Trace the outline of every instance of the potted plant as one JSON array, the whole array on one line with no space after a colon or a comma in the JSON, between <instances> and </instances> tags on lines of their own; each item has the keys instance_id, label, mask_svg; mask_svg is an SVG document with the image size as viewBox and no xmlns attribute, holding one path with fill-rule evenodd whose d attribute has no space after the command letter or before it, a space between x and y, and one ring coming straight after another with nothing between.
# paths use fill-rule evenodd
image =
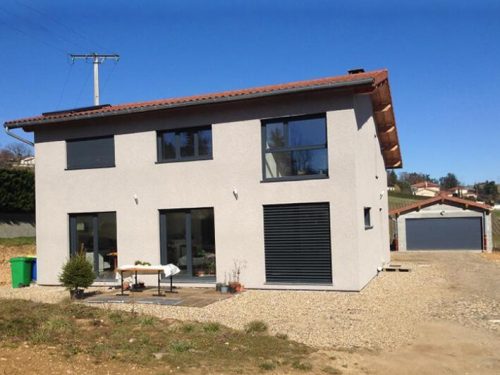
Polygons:
<instances>
[{"instance_id":1,"label":"potted plant","mask_svg":"<svg viewBox=\"0 0 500 375\"><path fill-rule=\"evenodd\" d=\"M242 262L235 260L233 264L233 269L231 273L231 280L229 283L229 291L232 293L238 293L242 291L243 291L244 287L243 286L240 282L241 268L242 270L243 266Z\"/></svg>"},{"instance_id":2,"label":"potted plant","mask_svg":"<svg viewBox=\"0 0 500 375\"><path fill-rule=\"evenodd\" d=\"M59 277L60 282L69 290L71 299L82 299L84 294L84 289L91 286L96 278L96 274L94 273L92 264L87 260L84 252L79 252L65 263L62 269L62 272Z\"/></svg>"}]
</instances>

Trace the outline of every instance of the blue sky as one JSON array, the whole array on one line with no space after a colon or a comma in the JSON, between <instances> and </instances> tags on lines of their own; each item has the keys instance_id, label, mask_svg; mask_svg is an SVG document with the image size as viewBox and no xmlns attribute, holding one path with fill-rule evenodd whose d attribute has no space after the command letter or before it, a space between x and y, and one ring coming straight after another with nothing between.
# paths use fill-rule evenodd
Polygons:
<instances>
[{"instance_id":1,"label":"blue sky","mask_svg":"<svg viewBox=\"0 0 500 375\"><path fill-rule=\"evenodd\" d=\"M71 64L67 53L116 52L122 56L118 63L107 61L101 68L101 102L112 104L187 95L342 74L354 66L369 69L388 68L405 170L423 172L437 178L453 171L463 183L471 183L488 179L500 182L500 2L496 1L296 1L121 1L3 0L0 4L0 46L3 53L0 62L0 122L43 112L92 104L92 65L81 61ZM4 146L13 140L1 131L0 146Z\"/></svg>"}]
</instances>

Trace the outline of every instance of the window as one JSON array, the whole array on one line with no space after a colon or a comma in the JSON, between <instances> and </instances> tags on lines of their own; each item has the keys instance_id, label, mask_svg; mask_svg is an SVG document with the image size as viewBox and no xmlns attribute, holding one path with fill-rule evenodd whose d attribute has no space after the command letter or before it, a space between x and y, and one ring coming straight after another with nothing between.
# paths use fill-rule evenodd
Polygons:
<instances>
[{"instance_id":1,"label":"window","mask_svg":"<svg viewBox=\"0 0 500 375\"><path fill-rule=\"evenodd\" d=\"M328 176L326 129L326 119L324 114L320 115L295 117L275 120L264 121L262 127L263 149L263 178L268 181L277 180L313 178L323 178Z\"/></svg>"},{"instance_id":2,"label":"window","mask_svg":"<svg viewBox=\"0 0 500 375\"><path fill-rule=\"evenodd\" d=\"M264 205L264 232L266 281L272 283L286 283L331 284L332 278L330 223L330 212L328 203L308 203L304 204Z\"/></svg>"},{"instance_id":3,"label":"window","mask_svg":"<svg viewBox=\"0 0 500 375\"><path fill-rule=\"evenodd\" d=\"M162 264L174 263L180 268L181 273L176 277L189 279L193 277L198 278L198 281L205 280L214 281L216 270L216 256L214 222L214 215L213 208L195 208L197 209L173 210L164 210L160 211L160 259Z\"/></svg>"},{"instance_id":4,"label":"window","mask_svg":"<svg viewBox=\"0 0 500 375\"><path fill-rule=\"evenodd\" d=\"M117 247L116 224L116 212L104 212L102 213L93 213L73 214L69 216L70 224L70 254L73 255L79 252L83 252L88 260L93 266L95 272L100 279L114 279L117 266L117 260L118 252Z\"/></svg>"},{"instance_id":5,"label":"window","mask_svg":"<svg viewBox=\"0 0 500 375\"><path fill-rule=\"evenodd\" d=\"M158 132L157 138L158 148L158 162L184 161L193 160L208 159L212 159L212 135L211 126L198 128L188 129L181 129L173 131L166 131Z\"/></svg>"},{"instance_id":6,"label":"window","mask_svg":"<svg viewBox=\"0 0 500 375\"><path fill-rule=\"evenodd\" d=\"M96 168L113 167L115 166L114 143L114 136L106 136L104 137L70 140L66 140L67 158L67 169L79 169Z\"/></svg>"},{"instance_id":7,"label":"window","mask_svg":"<svg viewBox=\"0 0 500 375\"><path fill-rule=\"evenodd\" d=\"M371 208L369 207L364 207L364 221L365 229L370 229L374 227L371 224Z\"/></svg>"}]
</instances>

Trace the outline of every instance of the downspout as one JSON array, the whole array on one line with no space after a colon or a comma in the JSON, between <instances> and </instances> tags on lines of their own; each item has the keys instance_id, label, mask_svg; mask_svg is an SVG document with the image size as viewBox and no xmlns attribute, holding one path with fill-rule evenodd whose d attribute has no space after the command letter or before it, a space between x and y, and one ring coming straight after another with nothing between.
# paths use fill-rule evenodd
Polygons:
<instances>
[{"instance_id":1,"label":"downspout","mask_svg":"<svg viewBox=\"0 0 500 375\"><path fill-rule=\"evenodd\" d=\"M4 124L4 129L7 134L12 137L20 141L33 147L34 145L34 143L12 132L7 125L8 124Z\"/></svg>"}]
</instances>

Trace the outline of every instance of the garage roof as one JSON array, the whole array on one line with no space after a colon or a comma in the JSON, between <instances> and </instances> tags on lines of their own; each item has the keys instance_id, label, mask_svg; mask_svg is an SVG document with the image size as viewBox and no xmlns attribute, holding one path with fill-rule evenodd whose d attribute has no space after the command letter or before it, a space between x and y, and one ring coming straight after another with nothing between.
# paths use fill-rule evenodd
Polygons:
<instances>
[{"instance_id":1,"label":"garage roof","mask_svg":"<svg viewBox=\"0 0 500 375\"><path fill-rule=\"evenodd\" d=\"M425 200L421 200L406 206L391 210L390 210L389 214L394 216L398 216L402 214L414 211L417 211L424 207L432 206L436 204L445 203L453 206L457 206L461 207L465 209L471 209L481 211L491 212L493 209L493 207L488 205L469 200L441 195Z\"/></svg>"}]
</instances>

